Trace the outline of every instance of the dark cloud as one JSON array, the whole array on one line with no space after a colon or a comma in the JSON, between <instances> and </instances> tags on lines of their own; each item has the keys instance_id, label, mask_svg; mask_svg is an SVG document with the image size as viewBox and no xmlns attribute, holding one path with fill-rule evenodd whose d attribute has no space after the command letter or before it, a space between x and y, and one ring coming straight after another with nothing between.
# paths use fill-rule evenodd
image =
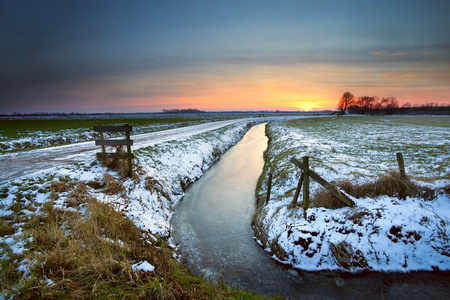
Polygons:
<instances>
[{"instance_id":1,"label":"dark cloud","mask_svg":"<svg viewBox=\"0 0 450 300\"><path fill-rule=\"evenodd\" d=\"M136 95L116 87L142 74L170 79L177 73L192 77L211 73L217 68L226 72L238 72L252 67L305 66L330 64L371 69L386 66L388 73L394 68L403 69L431 68L450 65L450 1L284 1L280 3L269 1L84 1L24 1L0 1L0 112L19 110L39 100L41 107L61 107L74 103L85 105L103 101L95 91L110 88L109 95L113 98L127 97L139 95L180 94L180 89L169 81L161 87L150 85L137 91Z\"/></svg>"}]
</instances>

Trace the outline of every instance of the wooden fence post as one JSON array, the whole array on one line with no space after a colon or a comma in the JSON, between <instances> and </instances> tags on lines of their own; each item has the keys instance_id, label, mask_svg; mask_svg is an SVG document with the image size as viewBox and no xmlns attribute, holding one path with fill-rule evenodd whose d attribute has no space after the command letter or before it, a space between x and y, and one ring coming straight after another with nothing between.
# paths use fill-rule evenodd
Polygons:
<instances>
[{"instance_id":1,"label":"wooden fence post","mask_svg":"<svg viewBox=\"0 0 450 300\"><path fill-rule=\"evenodd\" d=\"M271 190L272 184L272 174L271 170L269 170L268 177L268 185L267 190L266 203L268 203L270 199Z\"/></svg>"},{"instance_id":2,"label":"wooden fence post","mask_svg":"<svg viewBox=\"0 0 450 300\"><path fill-rule=\"evenodd\" d=\"M397 160L399 168L401 179L406 179L406 174L405 169L403 156L401 152L397 152L399 153L396 153Z\"/></svg>"},{"instance_id":3,"label":"wooden fence post","mask_svg":"<svg viewBox=\"0 0 450 300\"><path fill-rule=\"evenodd\" d=\"M105 154L106 152L106 146L104 145L100 146L102 147L102 153ZM104 140L104 132L102 131L100 131L100 136L101 140ZM103 157L102 162L105 166L106 162L106 159L104 158ZM99 127L103 125L101 124L99 124Z\"/></svg>"},{"instance_id":4,"label":"wooden fence post","mask_svg":"<svg viewBox=\"0 0 450 300\"><path fill-rule=\"evenodd\" d=\"M341 201L350 207L354 207L355 203L348 197L343 193L342 193L334 186L321 177L315 172L312 170L308 168L308 172L309 176L310 177L320 184L335 196ZM305 166L299 161L293 157L290 161L296 166L300 168L300 169L304 171L305 170ZM306 174L304 174L304 177L306 177Z\"/></svg>"},{"instance_id":5,"label":"wooden fence post","mask_svg":"<svg viewBox=\"0 0 450 300\"><path fill-rule=\"evenodd\" d=\"M132 157L131 146L129 142L130 140L130 133L128 130L126 133L127 146L128 162L129 173L129 177L132 177L133 175L132 161ZM125 124L125 126L129 126L129 124Z\"/></svg>"},{"instance_id":6,"label":"wooden fence post","mask_svg":"<svg viewBox=\"0 0 450 300\"><path fill-rule=\"evenodd\" d=\"M397 160L400 174L401 185L401 189L399 193L399 198L405 200L406 200L406 188L407 190L406 182L407 180L406 173L405 169L403 156L401 152L397 152L399 153L396 153Z\"/></svg>"},{"instance_id":7,"label":"wooden fence post","mask_svg":"<svg viewBox=\"0 0 450 300\"><path fill-rule=\"evenodd\" d=\"M297 205L297 202L300 192L303 182L304 178L304 173L302 172L297 186L295 194L293 200L292 205L295 206Z\"/></svg>"},{"instance_id":8,"label":"wooden fence post","mask_svg":"<svg viewBox=\"0 0 450 300\"><path fill-rule=\"evenodd\" d=\"M128 165L129 171L128 175L131 177L133 173L132 167L132 163L133 155L131 151L131 145L133 145L133 140L130 139L130 133L132 130L132 126L129 126L129 124L125 124L124 126L94 126L94 131L100 133L101 139L94 142L98 146L102 146L102 153L97 153L97 158L105 162L107 158L120 159L128 159ZM125 140L115 140L117 139L109 140L104 140L104 132L125 132L126 136ZM119 153L106 153L105 146L124 146L125 144L127 147L127 154Z\"/></svg>"},{"instance_id":9,"label":"wooden fence post","mask_svg":"<svg viewBox=\"0 0 450 300\"><path fill-rule=\"evenodd\" d=\"M304 156L303 159L303 164L304 168L303 172L304 176L303 181L303 202L304 216L306 219L306 211L309 207L309 180L310 182L309 173L309 158L308 156Z\"/></svg>"}]
</instances>

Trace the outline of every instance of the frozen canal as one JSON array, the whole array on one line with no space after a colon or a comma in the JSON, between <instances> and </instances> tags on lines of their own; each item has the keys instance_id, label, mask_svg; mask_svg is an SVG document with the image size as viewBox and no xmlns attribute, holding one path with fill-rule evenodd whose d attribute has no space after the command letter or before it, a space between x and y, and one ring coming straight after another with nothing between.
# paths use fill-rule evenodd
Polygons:
<instances>
[{"instance_id":1,"label":"frozen canal","mask_svg":"<svg viewBox=\"0 0 450 300\"><path fill-rule=\"evenodd\" d=\"M251 221L255 208L255 186L264 166L263 153L267 146L267 138L265 134L265 125L261 124L252 128L237 145L232 148L199 180L187 190L185 198L176 208L172 222L173 234L175 241L181 241L180 248L187 259L189 265L195 273L216 280L222 275L225 282L235 286L270 295L276 293L287 295L295 293L295 289L290 288L301 285L301 279L290 274L283 268L275 264L269 255L254 241Z\"/></svg>"}]
</instances>

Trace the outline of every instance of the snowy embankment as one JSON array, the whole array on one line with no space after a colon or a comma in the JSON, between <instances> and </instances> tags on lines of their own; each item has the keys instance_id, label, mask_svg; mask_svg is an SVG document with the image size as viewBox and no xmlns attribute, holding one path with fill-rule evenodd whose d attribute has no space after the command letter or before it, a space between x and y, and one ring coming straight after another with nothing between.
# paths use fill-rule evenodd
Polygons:
<instances>
[{"instance_id":1,"label":"snowy embankment","mask_svg":"<svg viewBox=\"0 0 450 300\"><path fill-rule=\"evenodd\" d=\"M0 260L7 260L12 254L19 255L27 251L27 241L22 239L22 228L31 215L40 213L43 209L44 203L52 201L54 207L69 211L73 210L84 212L83 204L75 207L71 205L69 197L70 187L68 192L61 192L58 199L53 199L49 187L54 181L69 182L81 182L86 186L88 194L103 202L110 203L118 210L122 211L139 227L148 232L149 236L168 236L170 232L170 219L173 213L173 206L183 197L185 188L201 176L228 148L237 143L251 126L252 122L248 119L222 128L194 135L178 136L176 141L168 141L135 150L135 177L121 180L118 173L107 168L98 163L93 155L84 162L54 168L44 171L39 171L8 182L0 186L0 216L2 220L2 234L0 238ZM111 182L118 187L118 192L112 192L108 186ZM26 262L23 263L23 270L26 275ZM105 173L111 174L114 178L108 177ZM22 219L23 223L17 221Z\"/></svg>"},{"instance_id":2,"label":"snowy embankment","mask_svg":"<svg viewBox=\"0 0 450 300\"><path fill-rule=\"evenodd\" d=\"M267 130L270 138L269 147L265 157L266 167L257 193L265 197L269 167L273 174L273 186L270 201L262 206L255 218L255 228L259 243L277 260L303 270L342 270L354 272L364 270L381 271L450 270L450 201L448 191L450 183L450 133L447 125L426 126L417 123L411 118L331 118L269 123ZM414 183L435 190L433 201L410 195L405 200L385 195L355 198L350 196L357 206L333 209L314 207L307 209L307 218L303 217L302 206L290 207L301 171L289 161L292 157L310 156L310 168L330 182L348 181L352 184L361 184L371 182L397 168L395 152L403 152L407 173ZM312 198L322 188L312 180L311 189ZM449 119L441 119L445 124Z\"/></svg>"}]
</instances>

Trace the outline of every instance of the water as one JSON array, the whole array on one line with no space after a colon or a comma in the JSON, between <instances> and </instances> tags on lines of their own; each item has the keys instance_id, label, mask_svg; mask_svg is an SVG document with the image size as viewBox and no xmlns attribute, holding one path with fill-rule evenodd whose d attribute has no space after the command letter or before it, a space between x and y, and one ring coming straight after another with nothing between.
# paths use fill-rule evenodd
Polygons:
<instances>
[{"instance_id":1,"label":"water","mask_svg":"<svg viewBox=\"0 0 450 300\"><path fill-rule=\"evenodd\" d=\"M378 299L385 297L401 298L409 294L409 298L448 295L448 275L438 275L427 272L405 274L368 273L356 275L343 274L336 272L299 272L285 268L275 263L267 253L254 241L251 220L255 210L255 188L263 167L263 152L268 147L263 124L252 127L239 143L228 151L220 160L186 191L185 199L176 206L172 222L172 234L175 241L179 241L179 248L193 272L215 281L222 277L225 282L231 285L270 296L275 294L294 299L305 299L367 298Z\"/></svg>"},{"instance_id":2,"label":"water","mask_svg":"<svg viewBox=\"0 0 450 300\"><path fill-rule=\"evenodd\" d=\"M263 153L267 146L267 139L265 135L265 124L260 124L250 129L240 142L232 148L200 179L187 190L183 201L177 205L175 214L172 219L173 236L176 241L181 241L180 245L182 253L186 254L188 264L195 273L216 280L221 276L229 284L266 294L272 294L280 291L280 281L290 281L294 284L300 284L299 278L292 275L286 270L276 265L268 254L263 251L253 238L253 231L250 224L255 210L255 186L264 166Z\"/></svg>"}]
</instances>

